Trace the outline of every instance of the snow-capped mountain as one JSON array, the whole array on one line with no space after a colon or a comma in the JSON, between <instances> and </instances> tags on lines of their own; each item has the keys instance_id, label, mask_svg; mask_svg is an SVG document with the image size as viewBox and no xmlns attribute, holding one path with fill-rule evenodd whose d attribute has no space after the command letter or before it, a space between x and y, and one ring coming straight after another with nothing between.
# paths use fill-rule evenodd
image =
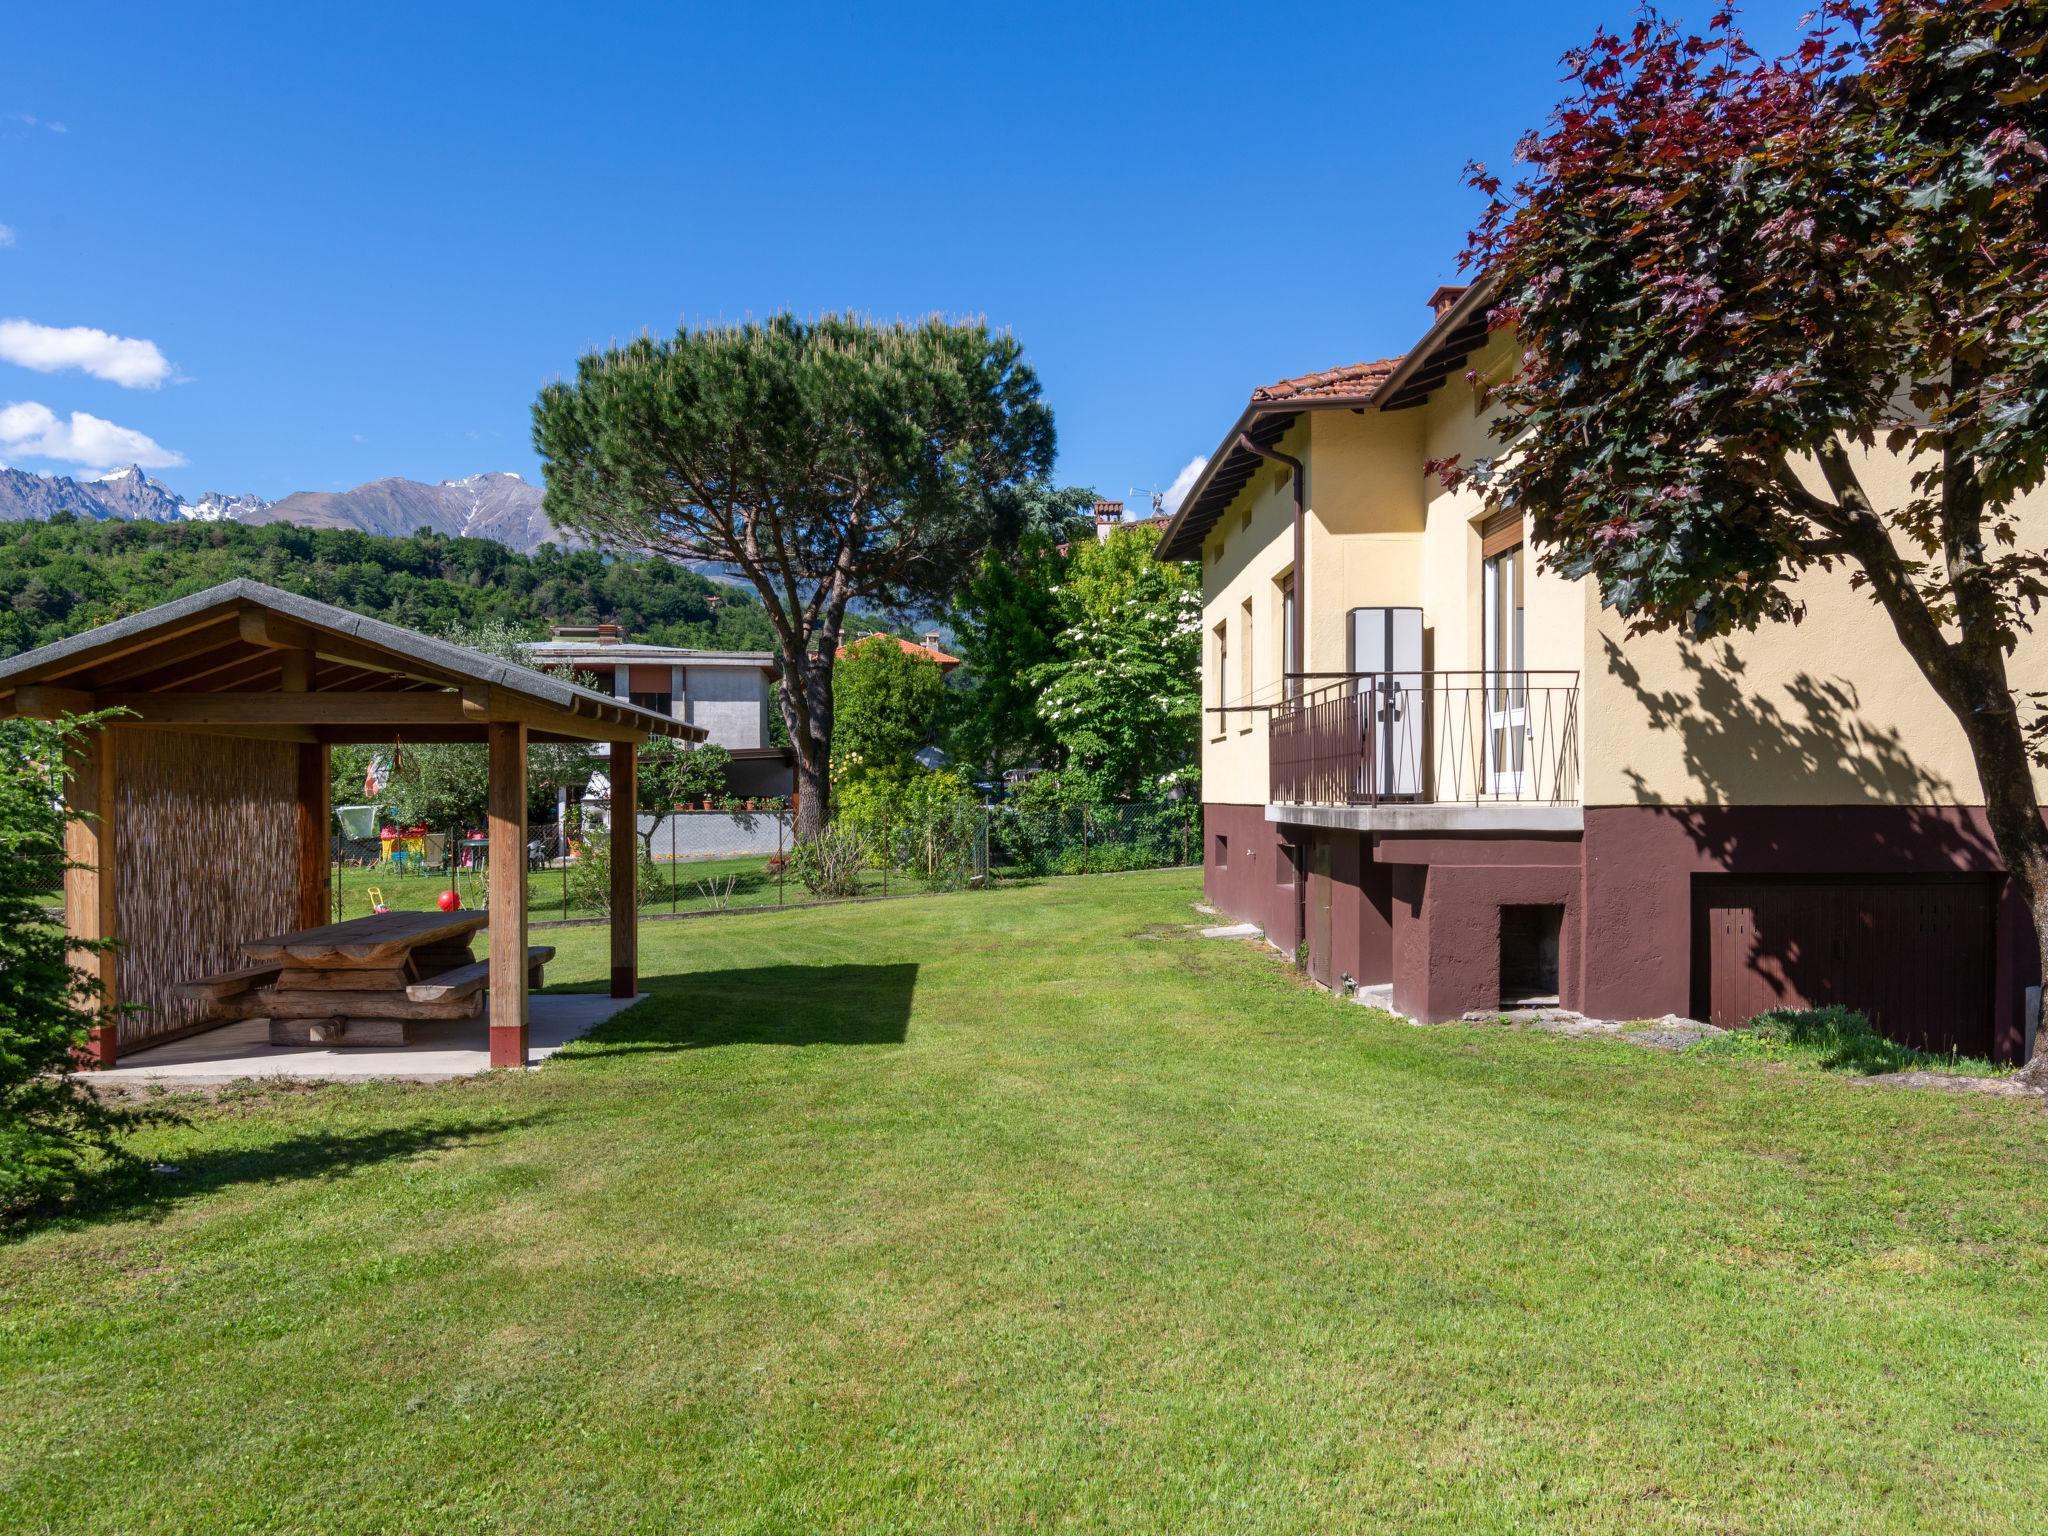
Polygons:
<instances>
[{"instance_id":1,"label":"snow-capped mountain","mask_svg":"<svg viewBox=\"0 0 2048 1536\"><path fill-rule=\"evenodd\" d=\"M46 518L61 511L103 520L287 522L309 527L348 528L379 535L402 536L427 528L444 535L493 539L523 553L545 542L570 543L553 529L541 511L542 490L510 472L479 474L432 485L396 477L373 481L346 492L297 492L273 503L256 496L209 492L189 502L137 466L85 480L0 467L0 521Z\"/></svg>"},{"instance_id":2,"label":"snow-capped mountain","mask_svg":"<svg viewBox=\"0 0 2048 1536\"><path fill-rule=\"evenodd\" d=\"M0 520L39 519L64 511L97 519L173 521L200 514L161 482L132 466L126 470L91 479L41 475L10 468L0 468ZM261 505L260 497L228 497L212 492L203 502L222 506Z\"/></svg>"},{"instance_id":3,"label":"snow-capped mountain","mask_svg":"<svg viewBox=\"0 0 2048 1536\"><path fill-rule=\"evenodd\" d=\"M432 485L396 477L373 481L346 492L298 492L238 520L254 523L285 521L306 526L344 528L391 536L408 535L425 526L445 535L494 539L524 553L547 541L562 542L541 513L542 491L512 472L478 474Z\"/></svg>"},{"instance_id":4,"label":"snow-capped mountain","mask_svg":"<svg viewBox=\"0 0 2048 1536\"><path fill-rule=\"evenodd\" d=\"M196 502L182 504L181 515L190 520L211 522L222 521L249 521L253 515L266 509L269 504L256 495L231 496L209 491Z\"/></svg>"}]
</instances>

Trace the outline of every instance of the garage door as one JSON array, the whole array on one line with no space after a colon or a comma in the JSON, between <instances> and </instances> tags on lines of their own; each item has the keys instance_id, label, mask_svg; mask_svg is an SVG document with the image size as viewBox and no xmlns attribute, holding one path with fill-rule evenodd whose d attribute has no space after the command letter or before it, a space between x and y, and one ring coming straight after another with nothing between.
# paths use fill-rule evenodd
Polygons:
<instances>
[{"instance_id":1,"label":"garage door","mask_svg":"<svg viewBox=\"0 0 2048 1536\"><path fill-rule=\"evenodd\" d=\"M1987 879L1878 882L1776 879L1765 881L1702 882L1695 890L1695 978L1706 980L1706 1007L1712 1022L1730 1028L1772 1008L1844 1004L1864 1012L1885 1036L1920 1048L1985 1056L1991 1053L1992 887Z\"/></svg>"}]
</instances>

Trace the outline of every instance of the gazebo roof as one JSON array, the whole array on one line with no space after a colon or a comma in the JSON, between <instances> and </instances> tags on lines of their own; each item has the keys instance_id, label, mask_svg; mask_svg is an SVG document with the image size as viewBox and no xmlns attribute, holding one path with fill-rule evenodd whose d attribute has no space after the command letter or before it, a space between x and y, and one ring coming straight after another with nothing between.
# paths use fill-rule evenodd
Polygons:
<instances>
[{"instance_id":1,"label":"gazebo roof","mask_svg":"<svg viewBox=\"0 0 2048 1536\"><path fill-rule=\"evenodd\" d=\"M705 730L546 674L258 582L236 579L0 662L0 716L78 714L109 708L127 709L138 724L325 742L384 740L396 732L415 741L482 741L491 723L522 722L535 740L644 741L653 735L702 742Z\"/></svg>"}]
</instances>

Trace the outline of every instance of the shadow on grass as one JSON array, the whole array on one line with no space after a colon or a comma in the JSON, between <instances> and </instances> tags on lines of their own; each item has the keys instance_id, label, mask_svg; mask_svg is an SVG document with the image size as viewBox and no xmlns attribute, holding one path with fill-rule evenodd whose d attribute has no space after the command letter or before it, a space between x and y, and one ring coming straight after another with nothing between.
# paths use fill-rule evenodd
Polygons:
<instances>
[{"instance_id":1,"label":"shadow on grass","mask_svg":"<svg viewBox=\"0 0 2048 1536\"><path fill-rule=\"evenodd\" d=\"M919 968L915 963L885 964L777 965L642 978L651 997L565 1048L564 1057L613 1056L745 1044L804 1045L884 1045L904 1042Z\"/></svg>"},{"instance_id":2,"label":"shadow on grass","mask_svg":"<svg viewBox=\"0 0 2048 1536\"><path fill-rule=\"evenodd\" d=\"M1702 1055L1802 1061L1829 1072L1871 1076L1918 1070L1991 1076L1998 1070L1988 1059L1916 1049L1880 1035L1863 1014L1839 1004L1810 1010L1779 1009L1760 1014L1745 1026L1700 1044Z\"/></svg>"},{"instance_id":3,"label":"shadow on grass","mask_svg":"<svg viewBox=\"0 0 2048 1536\"><path fill-rule=\"evenodd\" d=\"M308 1131L256 1146L201 1150L179 1155L173 1164L122 1163L105 1166L91 1174L66 1201L22 1212L0 1228L0 1243L49 1225L81 1225L100 1220L166 1211L177 1202L235 1185L270 1184L342 1176L370 1167L478 1143L536 1123L542 1116L493 1118L459 1125L404 1126L352 1132Z\"/></svg>"}]
</instances>

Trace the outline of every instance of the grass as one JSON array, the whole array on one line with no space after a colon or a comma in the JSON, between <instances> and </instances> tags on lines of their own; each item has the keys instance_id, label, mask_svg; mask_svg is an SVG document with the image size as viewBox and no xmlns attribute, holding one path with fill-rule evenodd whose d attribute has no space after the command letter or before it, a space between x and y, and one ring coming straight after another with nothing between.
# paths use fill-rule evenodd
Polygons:
<instances>
[{"instance_id":1,"label":"grass","mask_svg":"<svg viewBox=\"0 0 2048 1536\"><path fill-rule=\"evenodd\" d=\"M779 883L765 855L661 863L656 881L642 891L642 910L650 912L710 910L722 904L733 907L802 903L811 899L793 876ZM343 866L338 870L336 885L346 917L362 916L373 910L371 891L376 890L391 910L430 910L451 883L467 907L483 906L486 900L486 871L480 869L399 874L392 866ZM577 897L562 868L533 869L528 876L529 915L533 919L603 916L603 908Z\"/></svg>"},{"instance_id":2,"label":"grass","mask_svg":"<svg viewBox=\"0 0 2048 1536\"><path fill-rule=\"evenodd\" d=\"M1745 1028L1704 1042L1697 1049L1709 1055L1808 1065L1823 1071L1852 1075L1871 1075L1920 1070L1975 1076L2001 1075L2009 1069L1984 1059L1918 1050L1880 1036L1862 1013L1837 1005L1810 1010L1779 1009L1760 1015Z\"/></svg>"},{"instance_id":3,"label":"grass","mask_svg":"<svg viewBox=\"0 0 2048 1536\"><path fill-rule=\"evenodd\" d=\"M0 1245L0 1530L37 1531L987 1531L2028 1530L2048 1498L2048 1387L2040 1335L2048 1131L2037 1105L1863 1089L1822 1073L1478 1026L1414 1029L1302 988L1277 955L1186 935L1198 876L1174 871L642 929L649 1000L536 1075L236 1097L145 1137L144 1151L181 1169L139 1196ZM562 929L555 976L598 985L604 930Z\"/></svg>"}]
</instances>

